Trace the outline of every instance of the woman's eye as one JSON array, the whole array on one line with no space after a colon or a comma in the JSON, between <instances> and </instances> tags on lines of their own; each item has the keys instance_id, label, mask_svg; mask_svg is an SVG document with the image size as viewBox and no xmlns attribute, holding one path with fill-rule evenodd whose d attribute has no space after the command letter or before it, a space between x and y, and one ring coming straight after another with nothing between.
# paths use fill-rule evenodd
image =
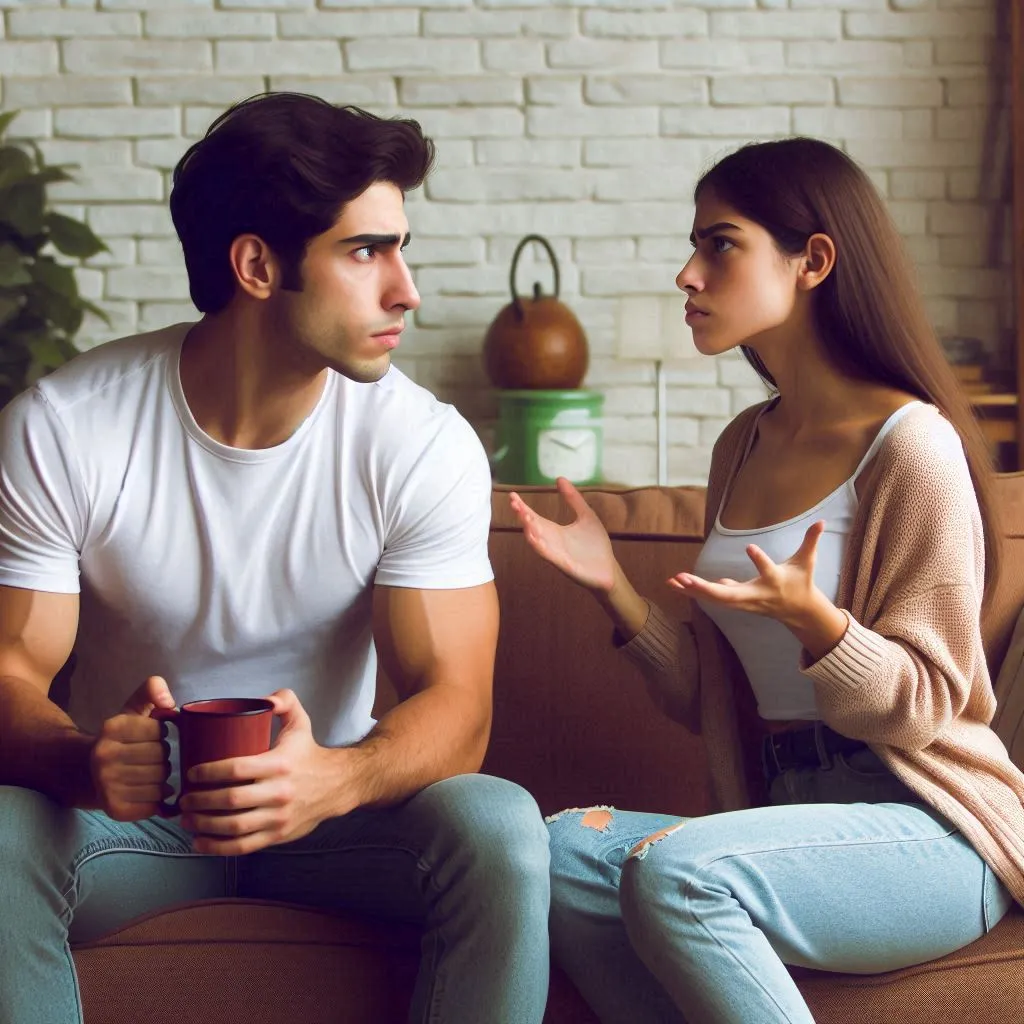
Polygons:
<instances>
[{"instance_id":1,"label":"woman's eye","mask_svg":"<svg viewBox=\"0 0 1024 1024\"><path fill-rule=\"evenodd\" d=\"M719 253L723 253L734 246L734 243L729 239L723 236L714 236L711 241L714 252Z\"/></svg>"}]
</instances>

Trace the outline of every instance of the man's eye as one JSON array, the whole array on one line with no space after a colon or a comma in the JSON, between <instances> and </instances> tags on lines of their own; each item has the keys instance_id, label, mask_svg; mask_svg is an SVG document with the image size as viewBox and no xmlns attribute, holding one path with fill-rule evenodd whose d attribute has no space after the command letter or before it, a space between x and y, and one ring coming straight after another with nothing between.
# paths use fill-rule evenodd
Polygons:
<instances>
[{"instance_id":1,"label":"man's eye","mask_svg":"<svg viewBox=\"0 0 1024 1024\"><path fill-rule=\"evenodd\" d=\"M355 250L354 255L360 262L369 262L375 254L375 246L371 245L367 245Z\"/></svg>"}]
</instances>

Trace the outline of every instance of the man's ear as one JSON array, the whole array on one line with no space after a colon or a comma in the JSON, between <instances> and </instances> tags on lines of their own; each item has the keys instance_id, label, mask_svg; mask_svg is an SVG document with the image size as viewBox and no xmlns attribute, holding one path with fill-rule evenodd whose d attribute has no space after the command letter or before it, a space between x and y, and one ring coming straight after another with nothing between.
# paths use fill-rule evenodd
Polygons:
<instances>
[{"instance_id":1,"label":"man's ear","mask_svg":"<svg viewBox=\"0 0 1024 1024\"><path fill-rule=\"evenodd\" d=\"M270 248L259 236L252 234L242 234L234 239L229 250L229 259L233 273L240 288L252 298L267 299L280 282L280 269L276 257Z\"/></svg>"},{"instance_id":2,"label":"man's ear","mask_svg":"<svg viewBox=\"0 0 1024 1024\"><path fill-rule=\"evenodd\" d=\"M836 259L836 250L832 239L825 234L817 233L810 236L807 242L804 253L800 256L797 283L798 287L804 290L810 290L820 285L828 276L834 268Z\"/></svg>"}]
</instances>

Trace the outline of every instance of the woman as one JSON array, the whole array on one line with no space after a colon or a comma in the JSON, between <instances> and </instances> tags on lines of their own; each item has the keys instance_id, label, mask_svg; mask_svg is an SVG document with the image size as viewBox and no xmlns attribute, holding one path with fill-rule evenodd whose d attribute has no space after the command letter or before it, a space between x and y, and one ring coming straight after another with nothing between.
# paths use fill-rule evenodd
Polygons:
<instances>
[{"instance_id":1,"label":"woman","mask_svg":"<svg viewBox=\"0 0 1024 1024\"><path fill-rule=\"evenodd\" d=\"M511 500L531 547L596 596L614 623L621 647L641 668L662 708L704 736L719 813L692 819L600 809L566 811L550 821L553 864L552 935L556 956L604 1022L807 1024L813 1020L785 965L859 973L889 970L939 957L980 937L1024 896L1024 779L989 726L995 703L982 649L979 611L997 556L985 445L928 324L895 228L867 176L839 150L813 139L791 139L747 146L718 163L697 184L692 256L677 278L697 349L710 356L739 347L776 394L728 425L714 448L707 498L706 541L694 570L668 580L695 600L692 626L676 623L637 594L616 563L607 534L570 483L558 483L577 520L565 528L537 516L514 494Z\"/></svg>"}]
</instances>

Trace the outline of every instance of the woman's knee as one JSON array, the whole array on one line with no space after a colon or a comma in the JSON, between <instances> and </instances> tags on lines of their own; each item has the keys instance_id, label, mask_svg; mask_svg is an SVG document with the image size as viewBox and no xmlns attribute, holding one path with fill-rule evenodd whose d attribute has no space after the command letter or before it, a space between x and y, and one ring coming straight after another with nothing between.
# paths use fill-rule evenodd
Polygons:
<instances>
[{"instance_id":1,"label":"woman's knee","mask_svg":"<svg viewBox=\"0 0 1024 1024\"><path fill-rule=\"evenodd\" d=\"M683 836L685 827L681 824L661 830L634 845L624 862L620 886L620 907L625 925L634 946L644 960L644 949L658 949L669 929L677 935L690 924L696 924L699 915L695 907L695 894L704 891L711 882L708 862Z\"/></svg>"}]
</instances>

